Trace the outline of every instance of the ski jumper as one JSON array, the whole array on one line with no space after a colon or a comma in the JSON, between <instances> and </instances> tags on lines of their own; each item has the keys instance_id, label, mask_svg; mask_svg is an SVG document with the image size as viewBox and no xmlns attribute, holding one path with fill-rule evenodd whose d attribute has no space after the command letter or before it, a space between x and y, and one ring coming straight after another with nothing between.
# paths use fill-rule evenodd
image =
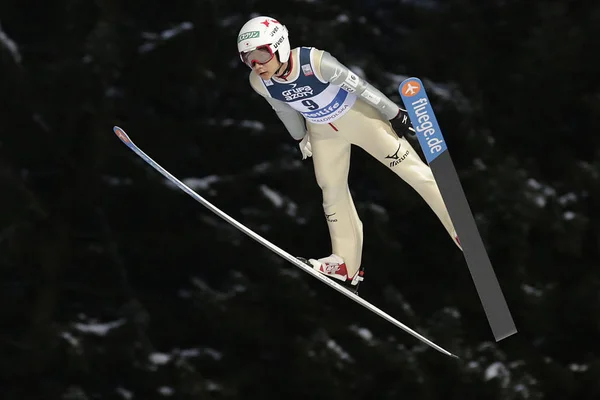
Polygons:
<instances>
[{"instance_id":1,"label":"ski jumper","mask_svg":"<svg viewBox=\"0 0 600 400\"><path fill-rule=\"evenodd\" d=\"M361 265L363 242L363 228L352 198L348 185L351 145L359 146L410 185L429 205L457 246L456 233L430 168L424 163L408 141L395 133L389 121L397 115L399 108L383 94L339 62L327 52L315 48L301 47L292 50L290 57L291 70L284 79L274 77L266 82L252 70L249 77L252 88L267 100L294 139L300 140L308 133L312 149L313 164L317 182L322 191L322 203L330 235L333 253L344 259L350 276L354 275Z\"/></svg>"}]
</instances>

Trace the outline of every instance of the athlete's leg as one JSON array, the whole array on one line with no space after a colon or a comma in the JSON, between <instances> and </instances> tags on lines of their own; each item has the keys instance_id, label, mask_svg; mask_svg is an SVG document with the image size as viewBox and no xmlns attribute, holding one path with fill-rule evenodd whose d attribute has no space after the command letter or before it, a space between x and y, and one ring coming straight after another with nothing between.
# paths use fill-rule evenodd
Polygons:
<instances>
[{"instance_id":1,"label":"athlete's leg","mask_svg":"<svg viewBox=\"0 0 600 400\"><path fill-rule=\"evenodd\" d=\"M332 245L332 253L341 257L345 262L349 277L353 276L360 267L363 242L363 227L356 210L348 185L348 180L351 152L351 144L339 136L333 135L329 136L311 135L312 157L317 182L322 190L323 200L323 207L330 234ZM328 126L319 129L333 129Z\"/></svg>"},{"instance_id":2,"label":"athlete's leg","mask_svg":"<svg viewBox=\"0 0 600 400\"><path fill-rule=\"evenodd\" d=\"M398 138L388 121L382 120L378 113L367 105L359 104L356 108L357 112L350 112L336 125L352 143L360 147L383 164L411 186L426 202L441 222L459 249L461 245L457 242L455 230L430 167L422 160L406 138Z\"/></svg>"}]
</instances>

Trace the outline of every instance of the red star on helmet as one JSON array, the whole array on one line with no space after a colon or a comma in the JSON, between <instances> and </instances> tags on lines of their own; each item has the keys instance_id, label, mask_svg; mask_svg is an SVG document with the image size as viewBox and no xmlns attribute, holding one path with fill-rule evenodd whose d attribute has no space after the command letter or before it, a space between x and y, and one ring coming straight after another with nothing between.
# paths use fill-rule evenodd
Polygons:
<instances>
[{"instance_id":1,"label":"red star on helmet","mask_svg":"<svg viewBox=\"0 0 600 400\"><path fill-rule=\"evenodd\" d=\"M265 20L260 23L263 24L267 27L269 26L269 22L266 18Z\"/></svg>"}]
</instances>

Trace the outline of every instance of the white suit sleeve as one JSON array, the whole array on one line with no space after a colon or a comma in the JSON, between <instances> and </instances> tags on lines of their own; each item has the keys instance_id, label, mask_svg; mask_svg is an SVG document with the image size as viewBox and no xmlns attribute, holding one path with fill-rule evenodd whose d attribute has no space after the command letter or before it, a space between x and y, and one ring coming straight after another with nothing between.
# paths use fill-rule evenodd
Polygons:
<instances>
[{"instance_id":1,"label":"white suit sleeve","mask_svg":"<svg viewBox=\"0 0 600 400\"><path fill-rule=\"evenodd\" d=\"M304 117L296 110L284 102L270 97L264 97L271 106L290 134L295 140L299 140L303 139L306 133L306 126Z\"/></svg>"},{"instance_id":2,"label":"white suit sleeve","mask_svg":"<svg viewBox=\"0 0 600 400\"><path fill-rule=\"evenodd\" d=\"M291 136L298 141L302 140L306 134L306 126L304 117L296 110L284 102L270 97L263 84L258 80L262 79L252 72L250 75L250 83L253 89L269 103L278 117L282 122Z\"/></svg>"},{"instance_id":3,"label":"white suit sleeve","mask_svg":"<svg viewBox=\"0 0 600 400\"><path fill-rule=\"evenodd\" d=\"M323 80L340 87L347 91L356 95L360 99L375 108L388 120L395 118L399 114L400 107L391 100L367 81L361 78L340 62L328 52L322 50L319 65L317 71Z\"/></svg>"}]
</instances>

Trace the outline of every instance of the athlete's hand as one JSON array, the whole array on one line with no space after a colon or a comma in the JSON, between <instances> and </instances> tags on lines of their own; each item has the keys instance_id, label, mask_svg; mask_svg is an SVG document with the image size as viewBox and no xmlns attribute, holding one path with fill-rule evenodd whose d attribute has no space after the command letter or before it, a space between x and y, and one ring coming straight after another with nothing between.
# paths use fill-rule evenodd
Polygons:
<instances>
[{"instance_id":1,"label":"athlete's hand","mask_svg":"<svg viewBox=\"0 0 600 400\"><path fill-rule=\"evenodd\" d=\"M409 134L414 136L415 132L410 121L409 116L406 110L400 108L398 113L395 118L390 121L394 130L395 130L398 135L402 137Z\"/></svg>"},{"instance_id":2,"label":"athlete's hand","mask_svg":"<svg viewBox=\"0 0 600 400\"><path fill-rule=\"evenodd\" d=\"M312 151L308 133L306 133L303 139L300 141L299 146L300 149L303 157L302 158L303 160L307 158L312 156Z\"/></svg>"}]
</instances>

